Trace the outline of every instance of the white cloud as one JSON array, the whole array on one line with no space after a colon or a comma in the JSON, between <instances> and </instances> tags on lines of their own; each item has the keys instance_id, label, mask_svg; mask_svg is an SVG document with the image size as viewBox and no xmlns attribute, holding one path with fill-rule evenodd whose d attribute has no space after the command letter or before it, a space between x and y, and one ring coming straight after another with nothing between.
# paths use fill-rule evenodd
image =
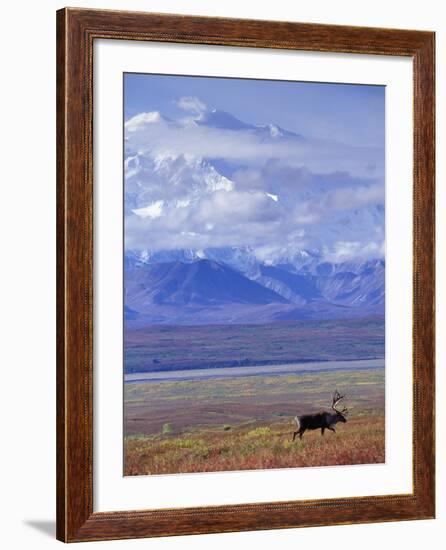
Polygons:
<instances>
[{"instance_id":1,"label":"white cloud","mask_svg":"<svg viewBox=\"0 0 446 550\"><path fill-rule=\"evenodd\" d=\"M143 128L149 124L159 123L163 120L159 112L154 111L152 112L144 112L136 115L128 120L125 124L125 130L128 132L135 132ZM129 141L130 137L127 137L127 141Z\"/></svg>"},{"instance_id":2,"label":"white cloud","mask_svg":"<svg viewBox=\"0 0 446 550\"><path fill-rule=\"evenodd\" d=\"M263 222L278 219L281 213L279 209L261 192L229 191L223 191L219 190L211 194L200 202L200 206L197 215L197 219L206 223L228 223Z\"/></svg>"},{"instance_id":3,"label":"white cloud","mask_svg":"<svg viewBox=\"0 0 446 550\"><path fill-rule=\"evenodd\" d=\"M378 242L367 242L365 243L357 241L339 241L334 243L333 248L325 250L325 258L329 261L336 263L343 262L359 258L379 258L384 256L384 241Z\"/></svg>"},{"instance_id":4,"label":"white cloud","mask_svg":"<svg viewBox=\"0 0 446 550\"><path fill-rule=\"evenodd\" d=\"M228 129L216 128L194 123L182 123L178 121L169 121L161 117L158 121L153 113L144 113L129 120L126 124L126 143L129 151L154 154L160 153L176 156L180 154L196 157L215 158L244 164L244 169L256 169L270 159L283 169L287 167L295 169L305 167L309 171L324 174L330 174L343 171L358 177L370 177L370 161L376 166L375 174L377 178L383 175L383 158L382 150L377 148L355 147L326 141L282 139L265 139L265 134L251 129Z\"/></svg>"},{"instance_id":5,"label":"white cloud","mask_svg":"<svg viewBox=\"0 0 446 550\"><path fill-rule=\"evenodd\" d=\"M177 106L186 111L191 112L196 114L200 114L208 109L207 108L206 104L196 97L190 96L186 96L180 98L177 103Z\"/></svg>"},{"instance_id":6,"label":"white cloud","mask_svg":"<svg viewBox=\"0 0 446 550\"><path fill-rule=\"evenodd\" d=\"M383 153L381 149L351 147L322 141L276 137L250 129L231 130L209 127L190 120L188 124L167 119L155 111L137 115L126 122L127 156L125 163L126 218L125 222L126 248L155 249L191 248L196 250L224 246L250 246L258 258L267 262L305 248L317 248L333 261L352 258L384 255L384 214ZM207 108L197 97L182 97L177 104L184 109L196 113ZM371 164L377 167L370 178Z\"/></svg>"},{"instance_id":7,"label":"white cloud","mask_svg":"<svg viewBox=\"0 0 446 550\"><path fill-rule=\"evenodd\" d=\"M357 184L356 186L349 186L324 192L297 203L294 212L296 221L303 224L313 224L318 223L326 217L340 212L344 212L358 209L371 205L384 203L384 186L380 184L369 185L367 186Z\"/></svg>"},{"instance_id":8,"label":"white cloud","mask_svg":"<svg viewBox=\"0 0 446 550\"><path fill-rule=\"evenodd\" d=\"M176 205L177 208L187 208L190 204L190 199L188 198L184 199L181 199L177 200Z\"/></svg>"},{"instance_id":9,"label":"white cloud","mask_svg":"<svg viewBox=\"0 0 446 550\"><path fill-rule=\"evenodd\" d=\"M162 216L163 211L164 201L162 200L158 200L144 207L131 210L133 213L142 218L156 219Z\"/></svg>"}]
</instances>

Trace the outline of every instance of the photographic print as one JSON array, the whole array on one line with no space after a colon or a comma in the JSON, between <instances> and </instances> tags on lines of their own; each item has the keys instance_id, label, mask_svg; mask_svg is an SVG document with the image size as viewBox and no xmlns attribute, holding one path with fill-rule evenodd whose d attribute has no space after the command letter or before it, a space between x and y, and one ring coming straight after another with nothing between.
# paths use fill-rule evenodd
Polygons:
<instances>
[{"instance_id":1,"label":"photographic print","mask_svg":"<svg viewBox=\"0 0 446 550\"><path fill-rule=\"evenodd\" d=\"M385 459L385 86L124 73L124 474L128 476L383 463Z\"/></svg>"},{"instance_id":2,"label":"photographic print","mask_svg":"<svg viewBox=\"0 0 446 550\"><path fill-rule=\"evenodd\" d=\"M435 518L435 82L435 33L427 31L69 8L57 13L57 539L68 542L310 527Z\"/></svg>"}]
</instances>

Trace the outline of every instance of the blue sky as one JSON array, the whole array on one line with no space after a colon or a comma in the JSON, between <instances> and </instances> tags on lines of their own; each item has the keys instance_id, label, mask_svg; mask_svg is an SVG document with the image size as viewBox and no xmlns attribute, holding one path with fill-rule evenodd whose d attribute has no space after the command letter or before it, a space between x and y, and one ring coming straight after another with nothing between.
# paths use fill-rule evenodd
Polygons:
<instances>
[{"instance_id":1,"label":"blue sky","mask_svg":"<svg viewBox=\"0 0 446 550\"><path fill-rule=\"evenodd\" d=\"M366 146L381 146L384 141L384 132L385 86L380 86L238 79L135 74L125 73L125 118L127 119L141 112L157 110L174 119L184 114L176 105L179 95L197 97L209 107L227 111L244 121L255 124L274 123L294 132L308 136L335 140L351 144L362 144Z\"/></svg>"},{"instance_id":2,"label":"blue sky","mask_svg":"<svg viewBox=\"0 0 446 550\"><path fill-rule=\"evenodd\" d=\"M211 247L250 246L260 260L272 263L282 261L300 249L318 249L330 262L359 258L382 257L384 253L385 88L373 86L131 74L126 74L124 83L125 157L125 235L127 248L145 250L184 248L199 250Z\"/></svg>"}]
</instances>

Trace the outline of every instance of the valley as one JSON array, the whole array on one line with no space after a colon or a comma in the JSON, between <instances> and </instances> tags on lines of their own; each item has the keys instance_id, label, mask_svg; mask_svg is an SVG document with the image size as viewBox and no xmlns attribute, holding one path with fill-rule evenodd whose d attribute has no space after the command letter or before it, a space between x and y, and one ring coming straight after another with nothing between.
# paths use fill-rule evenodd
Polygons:
<instances>
[{"instance_id":1,"label":"valley","mask_svg":"<svg viewBox=\"0 0 446 550\"><path fill-rule=\"evenodd\" d=\"M315 321L293 321L270 324L172 326L168 325L154 325L133 329L127 328L124 335L125 355L125 373L133 373L249 366L272 365L321 361L352 361L384 358L385 348L384 317L371 317L360 319Z\"/></svg>"}]
</instances>

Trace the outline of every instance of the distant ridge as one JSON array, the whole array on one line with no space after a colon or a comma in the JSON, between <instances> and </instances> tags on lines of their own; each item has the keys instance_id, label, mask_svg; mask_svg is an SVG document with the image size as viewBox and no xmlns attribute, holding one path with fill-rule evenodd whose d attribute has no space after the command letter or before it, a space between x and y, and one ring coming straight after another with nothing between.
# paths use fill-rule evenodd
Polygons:
<instances>
[{"instance_id":1,"label":"distant ridge","mask_svg":"<svg viewBox=\"0 0 446 550\"><path fill-rule=\"evenodd\" d=\"M345 265L322 263L295 268L291 265L268 266L243 260L244 273L224 263L213 260L196 258L188 251L173 254L184 259L167 262L149 263L134 255L127 255L125 265L125 312L126 326L135 328L153 324L169 324L188 325L249 323L256 324L311 319L345 319L384 314L384 262L379 260Z\"/></svg>"},{"instance_id":2,"label":"distant ridge","mask_svg":"<svg viewBox=\"0 0 446 550\"><path fill-rule=\"evenodd\" d=\"M126 274L126 291L129 305L134 304L135 309L143 302L147 304L178 306L190 305L197 306L231 304L264 305L273 303L284 304L289 302L285 298L227 266L213 261L203 259L190 263L184 263L180 261L148 265L143 268L130 271Z\"/></svg>"}]
</instances>

